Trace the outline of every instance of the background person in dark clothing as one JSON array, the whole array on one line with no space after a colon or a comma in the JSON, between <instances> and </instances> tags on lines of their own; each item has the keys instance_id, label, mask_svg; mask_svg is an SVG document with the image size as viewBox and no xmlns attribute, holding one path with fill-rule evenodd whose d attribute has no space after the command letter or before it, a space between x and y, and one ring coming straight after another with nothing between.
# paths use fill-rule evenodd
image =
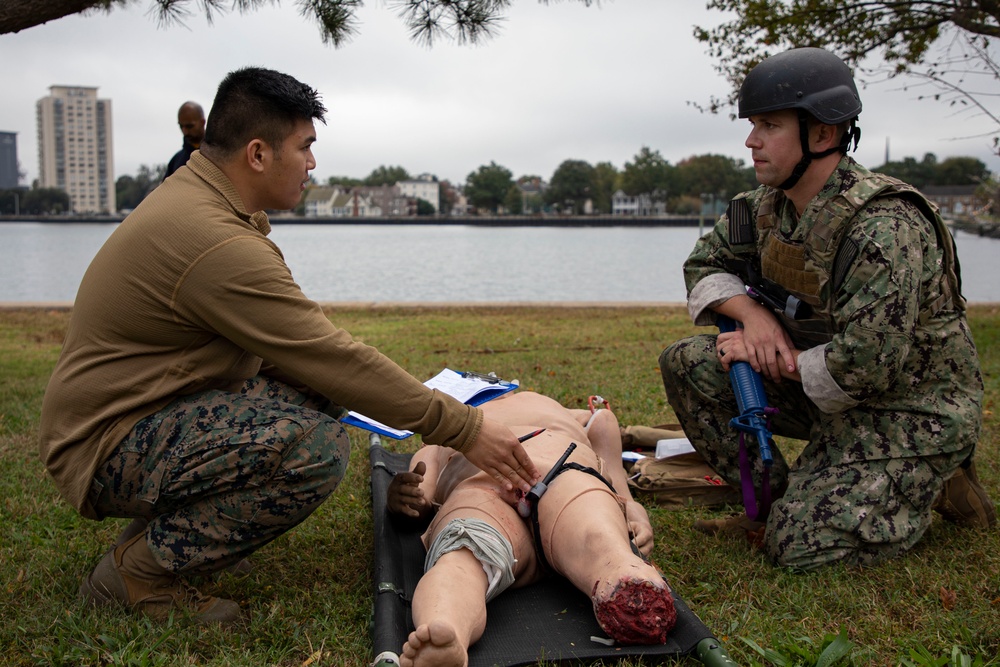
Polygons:
<instances>
[{"instance_id":1,"label":"background person in dark clothing","mask_svg":"<svg viewBox=\"0 0 1000 667\"><path fill-rule=\"evenodd\" d=\"M164 180L187 162L191 154L200 147L205 131L206 120L203 108L198 104L192 101L187 101L180 108L178 112L178 123L183 136L183 144L181 149L169 160L164 176Z\"/></svg>"}]
</instances>

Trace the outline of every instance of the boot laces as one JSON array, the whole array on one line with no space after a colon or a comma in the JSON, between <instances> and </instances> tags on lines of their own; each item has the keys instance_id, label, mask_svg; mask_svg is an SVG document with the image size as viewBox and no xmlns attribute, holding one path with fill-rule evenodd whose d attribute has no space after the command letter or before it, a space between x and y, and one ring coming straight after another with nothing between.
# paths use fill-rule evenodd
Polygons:
<instances>
[{"instance_id":1,"label":"boot laces","mask_svg":"<svg viewBox=\"0 0 1000 667\"><path fill-rule=\"evenodd\" d=\"M182 604L192 610L199 611L208 606L212 598L201 591L182 577L177 577L177 591L176 598L179 604Z\"/></svg>"}]
</instances>

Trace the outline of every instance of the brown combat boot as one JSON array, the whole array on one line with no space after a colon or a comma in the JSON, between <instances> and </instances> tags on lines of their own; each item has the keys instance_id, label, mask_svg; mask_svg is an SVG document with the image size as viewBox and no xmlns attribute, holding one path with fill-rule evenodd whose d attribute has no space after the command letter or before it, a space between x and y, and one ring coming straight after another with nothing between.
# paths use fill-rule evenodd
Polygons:
<instances>
[{"instance_id":1,"label":"brown combat boot","mask_svg":"<svg viewBox=\"0 0 1000 667\"><path fill-rule=\"evenodd\" d=\"M750 544L760 548L763 544L765 528L765 523L751 520L744 514L735 514L721 519L698 519L693 525L694 530L710 535L745 537Z\"/></svg>"},{"instance_id":2,"label":"brown combat boot","mask_svg":"<svg viewBox=\"0 0 1000 667\"><path fill-rule=\"evenodd\" d=\"M145 518L135 518L125 527L116 540L113 545L115 547L119 546L131 540L137 535L145 532L148 522ZM248 558L244 558L223 570L237 577L244 577L248 575L253 571L254 567L253 563ZM214 573L204 576L209 579L214 579L217 573Z\"/></svg>"},{"instance_id":3,"label":"brown combat boot","mask_svg":"<svg viewBox=\"0 0 1000 667\"><path fill-rule=\"evenodd\" d=\"M980 483L973 462L966 468L959 467L946 482L932 508L946 520L964 527L986 529L994 527L996 523L996 516L994 504Z\"/></svg>"},{"instance_id":4,"label":"brown combat boot","mask_svg":"<svg viewBox=\"0 0 1000 667\"><path fill-rule=\"evenodd\" d=\"M80 596L95 607L118 603L156 620L166 620L171 613L187 615L198 623L228 623L238 620L240 611L238 604L230 600L204 595L180 577L161 567L154 559L145 542L145 535L141 532L127 541L112 548L84 580L80 589Z\"/></svg>"}]
</instances>

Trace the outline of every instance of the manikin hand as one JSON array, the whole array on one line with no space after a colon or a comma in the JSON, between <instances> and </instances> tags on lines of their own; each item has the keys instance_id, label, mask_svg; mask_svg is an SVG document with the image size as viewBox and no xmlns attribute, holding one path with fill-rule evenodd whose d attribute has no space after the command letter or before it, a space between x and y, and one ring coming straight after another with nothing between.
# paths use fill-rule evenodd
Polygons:
<instances>
[{"instance_id":1,"label":"manikin hand","mask_svg":"<svg viewBox=\"0 0 1000 667\"><path fill-rule=\"evenodd\" d=\"M417 463L412 471L398 473L392 478L387 491L387 508L390 513L413 518L421 518L432 511L431 503L424 495L419 486L423 481L423 475L427 469L423 461Z\"/></svg>"},{"instance_id":2,"label":"manikin hand","mask_svg":"<svg viewBox=\"0 0 1000 667\"><path fill-rule=\"evenodd\" d=\"M629 530L637 547L642 555L648 557L653 548L653 530L646 511L644 507L639 503L634 501L626 501L626 517L628 522Z\"/></svg>"}]
</instances>

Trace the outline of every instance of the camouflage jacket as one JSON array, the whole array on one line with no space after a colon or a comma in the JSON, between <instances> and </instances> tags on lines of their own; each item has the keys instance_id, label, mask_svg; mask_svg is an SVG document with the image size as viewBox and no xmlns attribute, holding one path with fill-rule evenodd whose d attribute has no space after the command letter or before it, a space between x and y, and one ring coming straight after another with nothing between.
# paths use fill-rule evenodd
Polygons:
<instances>
[{"instance_id":1,"label":"camouflage jacket","mask_svg":"<svg viewBox=\"0 0 1000 667\"><path fill-rule=\"evenodd\" d=\"M857 189L859 182L884 182L846 155L800 217L782 192L765 186L739 196L749 203L756 230L744 245L731 243L729 214L721 217L712 231L699 240L684 266L691 315L697 324L714 324L712 307L742 292L744 280L731 274L728 262L749 256L760 261L760 249L775 241L786 250L799 249L800 258L820 246L815 237L836 228L841 241L824 253L810 255L805 271L775 271L782 261L764 262L766 277L810 299L819 327L814 336L795 331L804 390L824 412L837 412L861 405L873 410L913 410L930 396L942 397L960 419L979 419L983 387L977 354L966 322L955 269L955 282L946 277L950 239L940 239L938 226L922 212L916 198L897 190L870 199ZM849 193L863 200L848 220L829 220L830 201ZM758 219L762 203L771 209Z\"/></svg>"}]
</instances>

